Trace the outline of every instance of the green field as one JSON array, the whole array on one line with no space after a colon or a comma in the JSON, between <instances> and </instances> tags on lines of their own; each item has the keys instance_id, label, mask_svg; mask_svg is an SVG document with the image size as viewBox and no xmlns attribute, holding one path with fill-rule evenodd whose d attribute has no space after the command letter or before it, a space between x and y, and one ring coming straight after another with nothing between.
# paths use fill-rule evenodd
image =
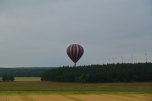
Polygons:
<instances>
[{"instance_id":1,"label":"green field","mask_svg":"<svg viewBox=\"0 0 152 101\"><path fill-rule=\"evenodd\" d=\"M12 94L152 94L152 82L138 83L66 83L50 82L32 81L23 81L17 82L17 81L15 82L0 82L0 93L1 95Z\"/></svg>"},{"instance_id":2,"label":"green field","mask_svg":"<svg viewBox=\"0 0 152 101\"><path fill-rule=\"evenodd\" d=\"M15 81L41 81L41 78L39 77L15 77Z\"/></svg>"},{"instance_id":3,"label":"green field","mask_svg":"<svg viewBox=\"0 0 152 101\"><path fill-rule=\"evenodd\" d=\"M152 82L132 83L65 83L53 82L49 82L35 81L39 79L38 78L17 78L16 80L18 79L18 81L12 82L0 82L0 101L152 101Z\"/></svg>"}]
</instances>

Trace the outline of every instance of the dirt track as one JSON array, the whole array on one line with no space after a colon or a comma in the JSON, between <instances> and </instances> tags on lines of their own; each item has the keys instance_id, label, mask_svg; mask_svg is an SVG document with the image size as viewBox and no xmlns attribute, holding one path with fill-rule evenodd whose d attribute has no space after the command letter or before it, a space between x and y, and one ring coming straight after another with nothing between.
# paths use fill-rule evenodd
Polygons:
<instances>
[{"instance_id":1,"label":"dirt track","mask_svg":"<svg viewBox=\"0 0 152 101\"><path fill-rule=\"evenodd\" d=\"M33 95L28 95L24 96L18 95L20 96L0 96L0 101L152 101L152 96L150 95L145 95L147 96L143 95L35 95L31 96Z\"/></svg>"}]
</instances>

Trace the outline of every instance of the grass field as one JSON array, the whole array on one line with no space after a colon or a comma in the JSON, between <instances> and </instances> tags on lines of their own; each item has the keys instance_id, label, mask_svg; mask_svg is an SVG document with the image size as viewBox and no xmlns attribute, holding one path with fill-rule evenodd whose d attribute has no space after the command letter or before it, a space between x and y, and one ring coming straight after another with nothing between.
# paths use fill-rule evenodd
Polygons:
<instances>
[{"instance_id":1,"label":"grass field","mask_svg":"<svg viewBox=\"0 0 152 101\"><path fill-rule=\"evenodd\" d=\"M23 95L7 96L0 96L0 101L152 101L152 96L148 95L150 96L146 95L147 96L143 95L133 95L129 96L123 95L119 96L121 95L111 95L104 94L100 95L29 95L23 96Z\"/></svg>"},{"instance_id":2,"label":"grass field","mask_svg":"<svg viewBox=\"0 0 152 101\"><path fill-rule=\"evenodd\" d=\"M142 94L152 94L152 82L146 83L147 82L143 83L66 83L50 82L32 81L22 81L18 82L0 82L0 94L31 94L29 93L38 94L74 94L108 94L106 93L115 94L129 93Z\"/></svg>"},{"instance_id":3,"label":"grass field","mask_svg":"<svg viewBox=\"0 0 152 101\"><path fill-rule=\"evenodd\" d=\"M15 77L15 81L41 81L41 78L39 77Z\"/></svg>"},{"instance_id":4,"label":"grass field","mask_svg":"<svg viewBox=\"0 0 152 101\"><path fill-rule=\"evenodd\" d=\"M50 82L32 81L28 81L24 80L26 81L5 82L0 82L0 101L152 101L152 82L138 83L66 83ZM30 79L35 79L33 78L27 78Z\"/></svg>"}]
</instances>

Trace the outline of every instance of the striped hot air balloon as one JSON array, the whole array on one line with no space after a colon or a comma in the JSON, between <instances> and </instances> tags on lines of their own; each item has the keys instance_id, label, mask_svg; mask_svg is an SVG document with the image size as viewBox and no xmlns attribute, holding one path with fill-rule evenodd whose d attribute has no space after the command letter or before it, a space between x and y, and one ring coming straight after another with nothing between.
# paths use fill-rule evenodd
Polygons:
<instances>
[{"instance_id":1,"label":"striped hot air balloon","mask_svg":"<svg viewBox=\"0 0 152 101\"><path fill-rule=\"evenodd\" d=\"M72 61L74 62L74 66L76 66L77 61L81 58L84 52L84 50L82 46L78 44L72 44L68 46L67 50L67 54Z\"/></svg>"}]
</instances>

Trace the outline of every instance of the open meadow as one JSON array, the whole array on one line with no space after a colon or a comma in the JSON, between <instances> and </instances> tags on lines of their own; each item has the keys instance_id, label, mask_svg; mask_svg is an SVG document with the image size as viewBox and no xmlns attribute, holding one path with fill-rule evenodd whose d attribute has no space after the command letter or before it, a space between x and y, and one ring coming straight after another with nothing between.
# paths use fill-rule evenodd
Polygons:
<instances>
[{"instance_id":1,"label":"open meadow","mask_svg":"<svg viewBox=\"0 0 152 101\"><path fill-rule=\"evenodd\" d=\"M29 95L23 96L23 95L7 96L0 96L0 101L152 101L152 96L148 95L137 95L139 94L135 95L136 94L132 95L111 95L107 94L95 95L93 94L89 95L82 94L78 95Z\"/></svg>"},{"instance_id":2,"label":"open meadow","mask_svg":"<svg viewBox=\"0 0 152 101\"><path fill-rule=\"evenodd\" d=\"M51 82L31 81L16 81L14 82L0 82L0 101L152 101L152 82L138 83L65 83Z\"/></svg>"},{"instance_id":3,"label":"open meadow","mask_svg":"<svg viewBox=\"0 0 152 101\"><path fill-rule=\"evenodd\" d=\"M39 77L15 77L15 81L41 81L41 78Z\"/></svg>"}]
</instances>

